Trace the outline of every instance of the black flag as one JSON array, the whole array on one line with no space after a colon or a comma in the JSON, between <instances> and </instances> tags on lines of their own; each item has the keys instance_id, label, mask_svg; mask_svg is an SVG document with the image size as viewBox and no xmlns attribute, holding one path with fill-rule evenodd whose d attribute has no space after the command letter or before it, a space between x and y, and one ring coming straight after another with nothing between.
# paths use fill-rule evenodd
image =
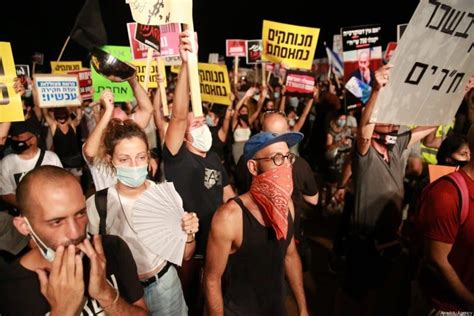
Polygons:
<instances>
[{"instance_id":1,"label":"black flag","mask_svg":"<svg viewBox=\"0 0 474 316\"><path fill-rule=\"evenodd\" d=\"M102 18L100 7L98 0L87 0L77 17L75 23L71 32L70 37L81 45L90 50L94 47L105 45L107 42L107 35Z\"/></svg>"}]
</instances>

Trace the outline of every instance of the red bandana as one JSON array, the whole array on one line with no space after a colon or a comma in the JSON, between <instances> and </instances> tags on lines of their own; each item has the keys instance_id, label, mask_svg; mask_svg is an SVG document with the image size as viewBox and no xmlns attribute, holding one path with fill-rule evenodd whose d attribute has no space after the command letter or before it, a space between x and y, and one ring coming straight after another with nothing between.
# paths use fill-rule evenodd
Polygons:
<instances>
[{"instance_id":1,"label":"red bandana","mask_svg":"<svg viewBox=\"0 0 474 316\"><path fill-rule=\"evenodd\" d=\"M282 165L254 177L250 189L250 193L263 212L262 212L265 223L272 225L275 231L277 239L286 239L288 228L288 202L291 198L293 190L292 167L291 165Z\"/></svg>"}]
</instances>

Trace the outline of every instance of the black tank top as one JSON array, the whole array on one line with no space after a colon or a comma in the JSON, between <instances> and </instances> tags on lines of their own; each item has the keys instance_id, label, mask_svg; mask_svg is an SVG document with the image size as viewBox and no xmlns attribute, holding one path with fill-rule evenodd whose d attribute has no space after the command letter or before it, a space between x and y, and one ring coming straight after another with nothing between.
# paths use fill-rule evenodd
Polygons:
<instances>
[{"instance_id":1,"label":"black tank top","mask_svg":"<svg viewBox=\"0 0 474 316\"><path fill-rule=\"evenodd\" d=\"M71 157L80 154L77 138L73 128L69 125L68 131L65 135L58 126L53 137L53 143L55 152L61 160L65 157Z\"/></svg>"},{"instance_id":2,"label":"black tank top","mask_svg":"<svg viewBox=\"0 0 474 316\"><path fill-rule=\"evenodd\" d=\"M243 219L243 236L241 246L236 253L230 255L222 281L223 285L224 310L226 315L266 316L265 315L273 316L286 315L285 298L285 274L284 261L289 243L293 235L293 222L290 211L288 215L288 229L287 238L283 240L277 240L274 228L262 226L245 206L239 196L232 199L241 207Z\"/></svg>"}]
</instances>

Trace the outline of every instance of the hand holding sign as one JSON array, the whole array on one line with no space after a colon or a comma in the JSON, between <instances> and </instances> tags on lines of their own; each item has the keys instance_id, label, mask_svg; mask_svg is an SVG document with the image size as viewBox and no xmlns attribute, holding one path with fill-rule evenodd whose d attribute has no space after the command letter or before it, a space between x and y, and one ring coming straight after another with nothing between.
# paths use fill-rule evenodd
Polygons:
<instances>
[{"instance_id":1,"label":"hand holding sign","mask_svg":"<svg viewBox=\"0 0 474 316\"><path fill-rule=\"evenodd\" d=\"M180 44L179 46L180 54L182 61L187 63L188 61L188 53L186 52L193 53L194 53L190 38L191 38L190 32L186 30L181 33L180 34ZM196 46L196 50L195 54L197 54L197 49L198 45L196 41L195 46Z\"/></svg>"},{"instance_id":2,"label":"hand holding sign","mask_svg":"<svg viewBox=\"0 0 474 316\"><path fill-rule=\"evenodd\" d=\"M378 69L375 73L376 83L374 87L374 90L378 90L385 86L388 82L389 78L389 70L394 66L390 64L387 64Z\"/></svg>"}]
</instances>

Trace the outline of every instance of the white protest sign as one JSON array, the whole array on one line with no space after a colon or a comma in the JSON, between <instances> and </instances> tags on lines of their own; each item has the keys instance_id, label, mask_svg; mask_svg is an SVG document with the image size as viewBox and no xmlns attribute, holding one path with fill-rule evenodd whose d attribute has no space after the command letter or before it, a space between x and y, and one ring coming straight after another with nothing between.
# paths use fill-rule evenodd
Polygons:
<instances>
[{"instance_id":1,"label":"white protest sign","mask_svg":"<svg viewBox=\"0 0 474 316\"><path fill-rule=\"evenodd\" d=\"M37 89L39 106L43 108L54 107L77 106L81 106L78 77L75 75L41 75L37 74L35 77L35 88Z\"/></svg>"},{"instance_id":2,"label":"white protest sign","mask_svg":"<svg viewBox=\"0 0 474 316\"><path fill-rule=\"evenodd\" d=\"M474 71L474 52L473 33L471 27L473 23L474 4L473 0L447 0L435 1L421 0L404 33L391 60L393 66L388 84L380 91L370 122L425 126L447 124L452 120L460 104L465 92L465 87Z\"/></svg>"},{"instance_id":3,"label":"white protest sign","mask_svg":"<svg viewBox=\"0 0 474 316\"><path fill-rule=\"evenodd\" d=\"M192 24L192 0L129 0L129 3L133 19L138 23L146 25L161 25L171 23L179 23Z\"/></svg>"}]
</instances>

